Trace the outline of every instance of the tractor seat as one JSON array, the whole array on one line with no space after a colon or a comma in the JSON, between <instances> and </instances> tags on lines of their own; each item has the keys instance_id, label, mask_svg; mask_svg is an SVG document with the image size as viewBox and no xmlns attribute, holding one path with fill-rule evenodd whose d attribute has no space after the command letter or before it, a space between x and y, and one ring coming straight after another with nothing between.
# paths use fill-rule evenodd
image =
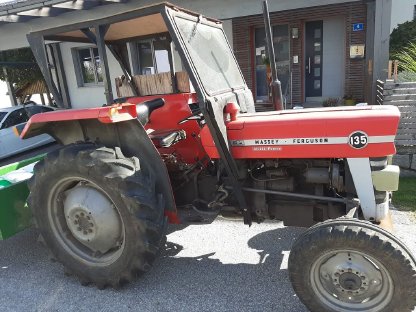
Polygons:
<instances>
[{"instance_id":1,"label":"tractor seat","mask_svg":"<svg viewBox=\"0 0 416 312\"><path fill-rule=\"evenodd\" d=\"M154 110L164 106L165 102L163 98L157 98L152 100L146 101L136 105L137 118L142 125L143 126L144 126L149 122L150 118L150 116Z\"/></svg>"},{"instance_id":2,"label":"tractor seat","mask_svg":"<svg viewBox=\"0 0 416 312\"><path fill-rule=\"evenodd\" d=\"M156 130L150 133L149 136L156 148L168 148L182 140L186 139L186 132L183 130L179 130L171 129L169 130Z\"/></svg>"}]
</instances>

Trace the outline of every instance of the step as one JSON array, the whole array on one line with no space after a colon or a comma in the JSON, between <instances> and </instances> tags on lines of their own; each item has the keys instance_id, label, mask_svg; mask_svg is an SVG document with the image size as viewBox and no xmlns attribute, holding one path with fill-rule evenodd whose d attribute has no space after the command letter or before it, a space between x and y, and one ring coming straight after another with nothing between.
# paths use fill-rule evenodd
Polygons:
<instances>
[{"instance_id":1,"label":"step","mask_svg":"<svg viewBox=\"0 0 416 312\"><path fill-rule=\"evenodd\" d=\"M383 94L386 96L386 95L401 94L401 95L406 94L416 94L416 87L414 88L397 88L388 90L384 90Z\"/></svg>"},{"instance_id":2,"label":"step","mask_svg":"<svg viewBox=\"0 0 416 312\"><path fill-rule=\"evenodd\" d=\"M413 94L399 94L385 95L384 97L384 101L389 101L406 100L415 100L416 103L416 92Z\"/></svg>"},{"instance_id":3,"label":"step","mask_svg":"<svg viewBox=\"0 0 416 312\"><path fill-rule=\"evenodd\" d=\"M412 99L406 100L407 99L401 100L386 100L386 98L383 102L384 105L388 105L403 106L412 105L416 105L416 100Z\"/></svg>"},{"instance_id":4,"label":"step","mask_svg":"<svg viewBox=\"0 0 416 312\"><path fill-rule=\"evenodd\" d=\"M416 82L405 82L401 83L385 83L384 86L384 90L389 90L397 88L416 88Z\"/></svg>"}]
</instances>

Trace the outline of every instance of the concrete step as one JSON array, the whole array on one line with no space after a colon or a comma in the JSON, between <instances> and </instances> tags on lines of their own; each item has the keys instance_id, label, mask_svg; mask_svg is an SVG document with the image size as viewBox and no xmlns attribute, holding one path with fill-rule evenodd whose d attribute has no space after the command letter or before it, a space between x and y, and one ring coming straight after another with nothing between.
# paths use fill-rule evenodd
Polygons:
<instances>
[{"instance_id":1,"label":"concrete step","mask_svg":"<svg viewBox=\"0 0 416 312\"><path fill-rule=\"evenodd\" d=\"M384 100L383 103L385 105L390 105L403 106L412 105L416 105L416 100L412 99L405 99L401 100Z\"/></svg>"},{"instance_id":2,"label":"concrete step","mask_svg":"<svg viewBox=\"0 0 416 312\"><path fill-rule=\"evenodd\" d=\"M389 101L406 100L415 100L416 103L416 92L415 93L413 94L399 94L385 95L384 97L384 101ZM415 92L416 90L415 88Z\"/></svg>"},{"instance_id":3,"label":"concrete step","mask_svg":"<svg viewBox=\"0 0 416 312\"><path fill-rule=\"evenodd\" d=\"M386 95L401 94L416 94L416 87L414 88L397 88L388 90L384 90L383 94L386 96Z\"/></svg>"},{"instance_id":4,"label":"concrete step","mask_svg":"<svg viewBox=\"0 0 416 312\"><path fill-rule=\"evenodd\" d=\"M416 82L405 82L401 83L385 83L384 86L384 90L389 90L397 88L416 88Z\"/></svg>"}]
</instances>

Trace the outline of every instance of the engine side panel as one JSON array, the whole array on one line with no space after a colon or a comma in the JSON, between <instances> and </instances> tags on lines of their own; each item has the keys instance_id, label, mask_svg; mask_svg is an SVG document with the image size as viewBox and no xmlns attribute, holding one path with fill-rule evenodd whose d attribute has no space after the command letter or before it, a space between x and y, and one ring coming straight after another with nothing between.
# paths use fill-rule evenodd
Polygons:
<instances>
[{"instance_id":1,"label":"engine side panel","mask_svg":"<svg viewBox=\"0 0 416 312\"><path fill-rule=\"evenodd\" d=\"M342 107L330 109L309 109L241 115L236 120L227 123L228 136L233 156L240 159L267 158L341 158L378 157L395 154L394 140L401 114L395 106L366 106L364 107ZM201 133L202 142L210 157L217 158L215 146L209 136L209 132L203 129ZM364 144L354 145L356 140ZM355 140L355 135L362 135L364 138L359 137Z\"/></svg>"}]
</instances>

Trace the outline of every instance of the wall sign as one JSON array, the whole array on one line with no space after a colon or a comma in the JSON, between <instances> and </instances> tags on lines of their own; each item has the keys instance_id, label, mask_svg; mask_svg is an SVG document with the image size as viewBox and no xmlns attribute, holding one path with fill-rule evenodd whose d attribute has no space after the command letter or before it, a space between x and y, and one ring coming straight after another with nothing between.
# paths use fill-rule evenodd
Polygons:
<instances>
[{"instance_id":1,"label":"wall sign","mask_svg":"<svg viewBox=\"0 0 416 312\"><path fill-rule=\"evenodd\" d=\"M365 45L363 44L359 44L357 45L350 45L350 58L353 59L360 59L364 58L365 54Z\"/></svg>"},{"instance_id":2,"label":"wall sign","mask_svg":"<svg viewBox=\"0 0 416 312\"><path fill-rule=\"evenodd\" d=\"M353 26L353 30L354 32L359 31L363 31L364 29L364 24L362 23L354 23Z\"/></svg>"}]
</instances>

